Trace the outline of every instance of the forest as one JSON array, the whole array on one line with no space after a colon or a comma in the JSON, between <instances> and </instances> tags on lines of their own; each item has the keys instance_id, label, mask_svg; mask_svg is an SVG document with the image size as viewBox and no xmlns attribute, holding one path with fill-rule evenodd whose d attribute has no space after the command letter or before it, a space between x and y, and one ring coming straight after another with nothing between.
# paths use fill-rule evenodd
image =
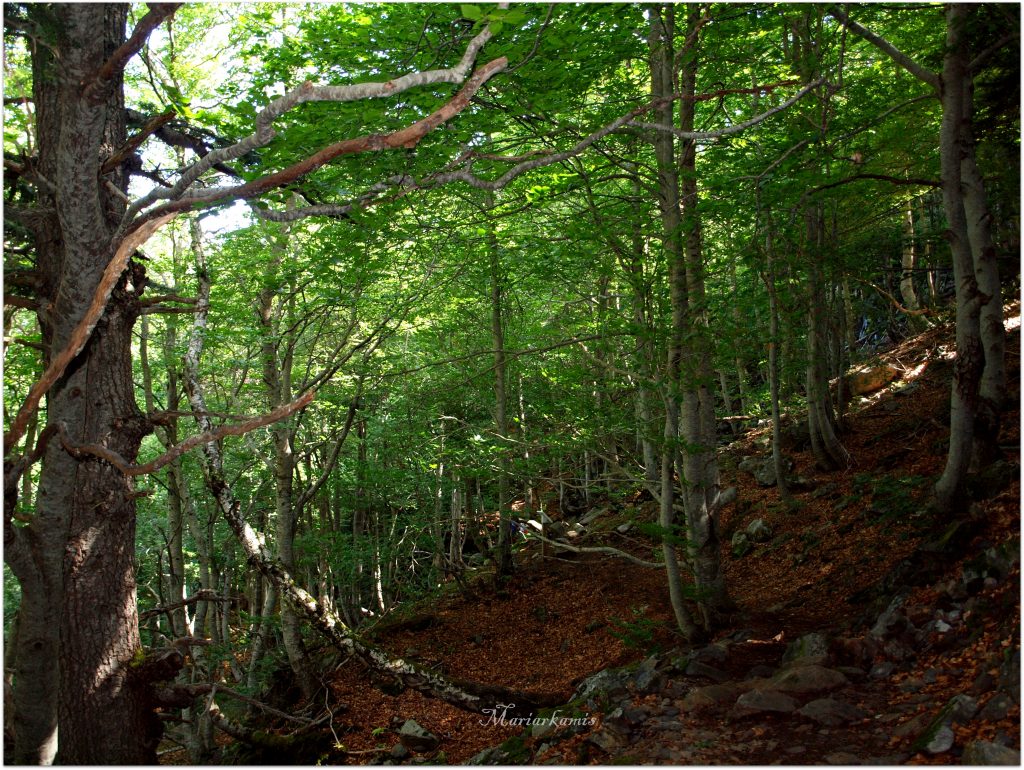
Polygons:
<instances>
[{"instance_id":1,"label":"forest","mask_svg":"<svg viewBox=\"0 0 1024 770\"><path fill-rule=\"evenodd\" d=\"M4 764L1020 764L1020 8L1017 4L859 3L3 3Z\"/></svg>"}]
</instances>

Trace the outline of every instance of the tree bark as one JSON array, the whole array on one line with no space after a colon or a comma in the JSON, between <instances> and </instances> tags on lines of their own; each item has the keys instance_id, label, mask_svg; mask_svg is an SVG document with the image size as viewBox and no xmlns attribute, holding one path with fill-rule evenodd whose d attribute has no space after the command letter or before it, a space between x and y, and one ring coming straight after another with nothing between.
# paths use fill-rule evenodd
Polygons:
<instances>
[{"instance_id":1,"label":"tree bark","mask_svg":"<svg viewBox=\"0 0 1024 770\"><path fill-rule=\"evenodd\" d=\"M140 648L135 589L135 493L121 472L98 459L73 459L56 440L50 442L44 454L34 521L6 543L5 555L22 585L23 613L14 686L17 731L16 762L44 763L53 760L59 731L59 762L105 764L147 764L155 762L155 747L162 728L153 713L146 673L130 666ZM112 238L123 211L126 180L120 168L101 176L102 164L126 139L121 78L116 72L97 81L96 76L124 41L127 5L59 4L28 7L29 15L39 15L40 28L61 30L60 61L45 43L33 53L33 87L40 172L54 187L39 189L40 205L57 213L37 231L35 246L41 280L39 321L48 360L66 348L115 250ZM135 404L131 362L132 331L146 277L142 267L132 263L114 288L110 301L90 340L47 394L47 426L64 426L70 441L102 444L132 462L150 426ZM18 552L25 547L36 555L23 560Z\"/></svg>"},{"instance_id":2,"label":"tree bark","mask_svg":"<svg viewBox=\"0 0 1024 770\"><path fill-rule=\"evenodd\" d=\"M504 339L503 294L500 253L493 222L488 219L487 247L489 263L490 285L491 332L494 362L495 423L497 436L500 443L498 465L498 515L499 528L497 546L495 579L499 580L512 574L514 568L511 546L511 514L508 497L510 463L508 453L507 439L509 434L507 412L507 365ZM485 206L488 212L493 208L493 198L488 192Z\"/></svg>"},{"instance_id":3,"label":"tree bark","mask_svg":"<svg viewBox=\"0 0 1024 770\"><path fill-rule=\"evenodd\" d=\"M678 172L676 165L674 136L668 132L659 130L653 139L658 168L658 201L662 224L662 240L668 263L672 312L672 330L668 347L663 386L665 409L664 445L662 451L659 521L670 599L680 632L689 640L697 639L699 630L685 604L685 597L676 549L680 540L675 519L675 473L679 439L679 408L684 334L686 327L686 266L682 243ZM653 6L648 9L650 23L649 40L652 98L659 99L672 91L672 39L674 23L674 12L672 6ZM658 122L673 126L673 112L670 101L655 109Z\"/></svg>"}]
</instances>

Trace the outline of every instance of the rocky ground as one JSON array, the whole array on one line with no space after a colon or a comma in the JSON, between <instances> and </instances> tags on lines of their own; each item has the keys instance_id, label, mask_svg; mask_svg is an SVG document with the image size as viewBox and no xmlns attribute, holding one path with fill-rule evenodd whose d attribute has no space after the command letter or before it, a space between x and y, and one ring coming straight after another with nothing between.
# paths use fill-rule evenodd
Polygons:
<instances>
[{"instance_id":1,"label":"rocky ground","mask_svg":"<svg viewBox=\"0 0 1024 770\"><path fill-rule=\"evenodd\" d=\"M1005 460L974 484L976 501L956 519L937 520L924 509L928 488L945 461L952 329L939 327L903 344L882 358L898 373L885 387L852 403L844 442L852 456L851 468L834 474L816 471L795 422L787 437L794 495L786 501L764 475L765 429L751 431L722 451L723 480L741 491L722 516L727 581L737 608L707 644L688 649L674 636L663 574L612 557L556 551L535 541L520 548L516 577L499 593L481 573L465 593L452 590L377 627L376 638L396 654L420 659L455 677L564 694L565 707L536 715L532 724L463 712L414 693L385 696L354 661L333 661L329 678L334 698L333 743L317 756L323 762L363 764L1019 764L1020 741L1019 323L1008 325L1013 404L1000 437ZM574 544L607 544L649 559L656 547L636 522L653 520L653 503L639 495L624 501L597 500L586 514Z\"/></svg>"}]
</instances>

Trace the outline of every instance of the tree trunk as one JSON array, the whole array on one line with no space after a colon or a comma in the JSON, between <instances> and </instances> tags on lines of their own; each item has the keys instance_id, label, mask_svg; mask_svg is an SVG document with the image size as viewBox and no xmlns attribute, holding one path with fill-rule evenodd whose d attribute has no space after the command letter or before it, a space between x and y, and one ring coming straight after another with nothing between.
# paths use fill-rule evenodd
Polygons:
<instances>
[{"instance_id":1,"label":"tree trunk","mask_svg":"<svg viewBox=\"0 0 1024 770\"><path fill-rule=\"evenodd\" d=\"M973 442L971 469L977 470L992 462L998 455L998 441L1001 424L1001 414L1007 398L1005 356L1005 332L999 271L991 231L991 217L981 172L977 164L973 131L973 77L967 76L964 81L961 163L961 183L967 235L973 256L974 271L981 302L979 328L984 357Z\"/></svg>"},{"instance_id":2,"label":"tree trunk","mask_svg":"<svg viewBox=\"0 0 1024 770\"><path fill-rule=\"evenodd\" d=\"M95 764L151 764L160 731L143 671L130 667L140 648L135 589L135 493L124 475L97 459L74 460L55 439L47 447L40 476L36 514L31 526L6 535L5 557L22 585L22 615L14 689L17 762L35 763L52 761L59 724L59 762ZM37 117L38 169L54 188L40 190L39 205L57 213L38 230L35 246L41 280L39 322L48 359L63 350L90 303L103 271L114 252L113 233L124 211L125 177L120 169L101 175L101 164L126 140L121 76L92 88L83 88L124 40L127 5L57 4L27 7L42 30L61 29L62 41L41 42L33 52L33 95ZM132 263L116 287L88 343L47 395L47 426L64 425L71 443L102 443L132 463L150 426L135 404L131 361L132 329L139 312L138 295L145 285L144 269ZM26 559L18 552L30 547L38 556ZM59 63L51 51L60 49Z\"/></svg>"},{"instance_id":3,"label":"tree trunk","mask_svg":"<svg viewBox=\"0 0 1024 770\"><path fill-rule=\"evenodd\" d=\"M504 342L503 299L500 253L493 223L488 220L488 233L487 242L491 288L491 331L494 361L495 425L499 443L498 502L499 524L495 579L499 580L512 574L514 569L511 546L511 513L508 503L509 474L507 400L507 366ZM489 193L485 205L488 211L493 208L493 200Z\"/></svg>"},{"instance_id":4,"label":"tree trunk","mask_svg":"<svg viewBox=\"0 0 1024 770\"><path fill-rule=\"evenodd\" d=\"M964 26L971 10L968 5L952 4L947 7L947 33L941 87L942 118L940 132L940 157L943 199L949 230L948 234L952 256L956 294L956 340L957 352L951 396L949 449L945 468L935 487L935 503L938 510L948 513L959 504L973 452L976 417L979 407L981 377L985 366L985 352L982 344L980 322L982 300L977 281L965 210L962 183L962 163L967 151L961 125L965 112L966 83L969 77Z\"/></svg>"},{"instance_id":5,"label":"tree trunk","mask_svg":"<svg viewBox=\"0 0 1024 770\"><path fill-rule=\"evenodd\" d=\"M720 562L720 544L717 524L720 482L716 451L717 436L714 406L714 344L710 332L706 302L703 246L696 165L696 142L686 141L682 146L680 163L681 221L686 271L683 335L690 340L686 357L692 368L683 375L683 403L681 423L683 439L684 499L694 571L705 628L710 630L717 615L731 606ZM696 85L698 66L698 48L702 11L699 5L687 5L686 42L682 51L679 87L684 96L680 106L680 129L691 133L695 128Z\"/></svg>"},{"instance_id":6,"label":"tree trunk","mask_svg":"<svg viewBox=\"0 0 1024 770\"><path fill-rule=\"evenodd\" d=\"M699 632L685 604L676 548L680 540L675 522L675 499L674 476L679 439L679 407L684 336L686 325L686 266L682 243L678 172L676 164L673 134L659 130L653 139L658 168L659 207L662 223L662 240L668 263L672 312L672 331L668 347L663 388L666 414L661 469L661 494L659 518L670 598L680 632L689 640L694 640ZM672 40L674 24L674 12L672 6L652 6L648 11L650 22L649 43L651 72L652 98L660 99L672 91ZM670 101L655 109L658 121L665 125L673 125L673 112Z\"/></svg>"}]
</instances>

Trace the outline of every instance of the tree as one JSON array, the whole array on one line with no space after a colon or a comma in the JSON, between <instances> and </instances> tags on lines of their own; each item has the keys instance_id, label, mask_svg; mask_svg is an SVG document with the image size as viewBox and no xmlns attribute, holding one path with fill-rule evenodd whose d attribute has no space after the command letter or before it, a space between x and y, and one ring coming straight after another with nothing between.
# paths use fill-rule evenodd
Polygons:
<instances>
[{"instance_id":1,"label":"tree","mask_svg":"<svg viewBox=\"0 0 1024 770\"><path fill-rule=\"evenodd\" d=\"M951 433L946 466L935 487L935 505L940 511L949 512L960 502L968 470L993 456L999 429L999 417L1005 398L1004 328L1002 318L1002 298L997 261L990 234L990 215L981 175L978 170L972 125L974 78L993 54L1013 40L1013 33L1001 35L972 57L970 53L970 27L980 18L980 6L949 4L946 9L946 37L942 73L935 73L881 37L852 20L844 10L835 9L832 14L857 35L869 42L930 88L942 106L942 123L939 134L943 201L952 253L956 294L956 319L957 353L951 397Z\"/></svg>"},{"instance_id":2,"label":"tree","mask_svg":"<svg viewBox=\"0 0 1024 770\"><path fill-rule=\"evenodd\" d=\"M508 62L499 57L470 74L477 53L492 35L487 27L474 37L455 68L408 75L392 82L336 87L306 85L269 104L256 118L254 134L195 160L174 184L126 205L130 157L144 135L127 138L122 72L127 62L142 48L150 33L177 10L176 4L153 5L126 40L127 5L29 5L8 16L5 25L34 39L32 97L37 109L35 144L39 156L30 160L36 197L29 207L8 207L5 218L27 228L35 239L40 321L48 366L5 434L5 558L22 586L15 687L17 762L46 763L55 758L65 763L152 763L160 732L152 686L167 670L141 664L134 565L136 491L118 468L77 448L98 446L132 466L151 424L136 406L131 373L131 335L146 282L145 269L130 256L155 230L179 212L258 195L305 176L342 154L415 146L424 135L465 108L471 95ZM237 185L198 192L193 187L204 172L269 143L276 133L272 121L301 102L350 100L397 93L425 83L467 83L453 100L416 123L387 135L342 140L286 168ZM17 483L32 460L43 459L36 513L26 528L13 524ZM47 397L45 441L13 455L43 395Z\"/></svg>"}]
</instances>

